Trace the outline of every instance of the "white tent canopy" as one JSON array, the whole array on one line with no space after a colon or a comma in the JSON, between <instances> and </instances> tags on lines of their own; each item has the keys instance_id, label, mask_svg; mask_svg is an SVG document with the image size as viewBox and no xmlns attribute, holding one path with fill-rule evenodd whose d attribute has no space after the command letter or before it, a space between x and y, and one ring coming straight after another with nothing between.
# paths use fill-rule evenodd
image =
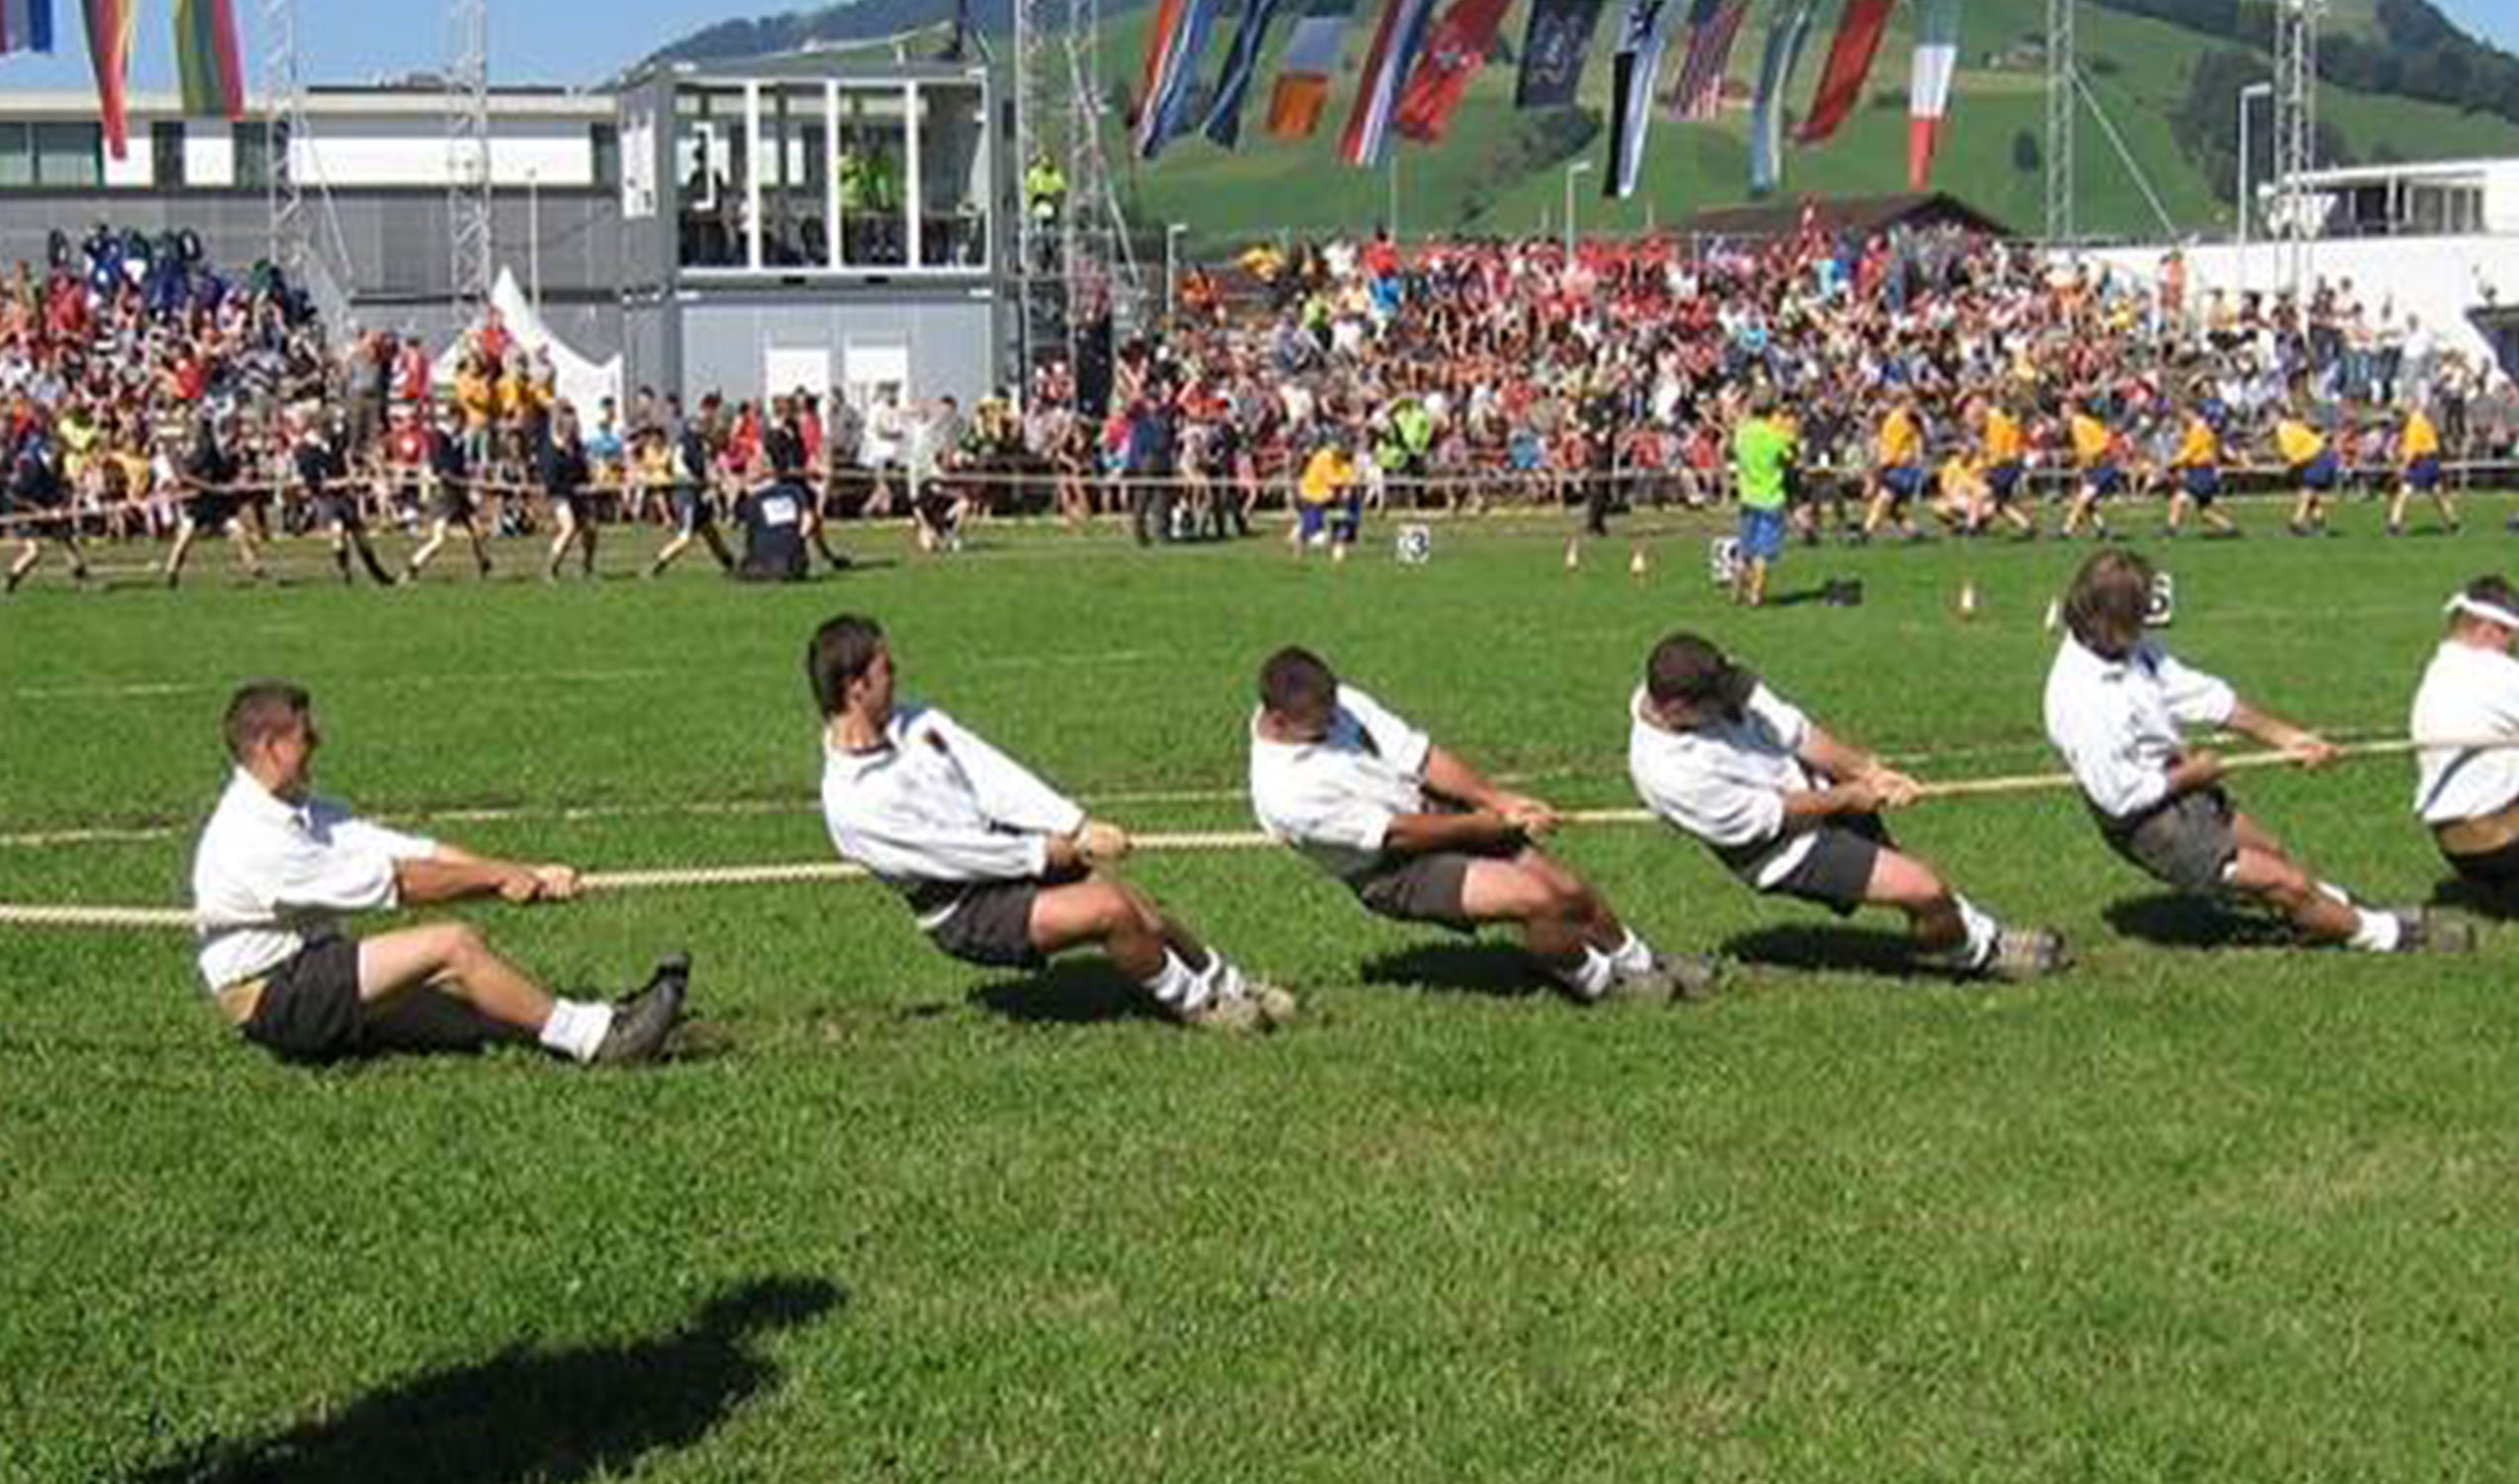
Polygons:
<instances>
[{"instance_id":1,"label":"white tent canopy","mask_svg":"<svg viewBox=\"0 0 2519 1484\"><path fill-rule=\"evenodd\" d=\"M594 417L604 399L611 398L618 407L624 365L619 355L600 364L590 361L554 335L519 287L512 270L501 268L492 292L491 305L499 314L510 338L518 346L548 359L554 371L559 398L574 406L586 425L592 428ZM443 351L432 367L433 383L441 388L452 384L462 354L461 340Z\"/></svg>"}]
</instances>

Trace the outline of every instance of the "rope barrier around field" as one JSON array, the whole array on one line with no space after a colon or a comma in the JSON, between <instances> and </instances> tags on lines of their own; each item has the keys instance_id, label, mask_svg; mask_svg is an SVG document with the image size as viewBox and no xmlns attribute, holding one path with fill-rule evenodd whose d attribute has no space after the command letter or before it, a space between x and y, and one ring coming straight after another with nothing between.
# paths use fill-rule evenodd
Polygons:
<instances>
[{"instance_id":1,"label":"rope barrier around field","mask_svg":"<svg viewBox=\"0 0 2519 1484\"><path fill-rule=\"evenodd\" d=\"M844 862L820 861L587 873L579 879L582 893L594 894L750 885L779 885L862 881L872 876L865 868ZM157 930L193 930L194 914L182 909L116 905L0 903L0 927ZM2043 773L1926 785L1918 791L1921 801L1948 800L2060 790L2079 787L2070 773ZM1168 854L1215 853L1275 848L1276 842L1260 831L1152 833L1131 839L1132 853ZM2337 762L2402 755L2420 750L2496 751L2519 748L2519 737L2472 740L2384 739L2335 748ZM1659 817L1644 808L1572 810L1559 815L1561 825L1587 828L1643 826L1657 823ZM2289 752L2268 751L2224 758L2224 771L2250 771L2297 763Z\"/></svg>"}]
</instances>

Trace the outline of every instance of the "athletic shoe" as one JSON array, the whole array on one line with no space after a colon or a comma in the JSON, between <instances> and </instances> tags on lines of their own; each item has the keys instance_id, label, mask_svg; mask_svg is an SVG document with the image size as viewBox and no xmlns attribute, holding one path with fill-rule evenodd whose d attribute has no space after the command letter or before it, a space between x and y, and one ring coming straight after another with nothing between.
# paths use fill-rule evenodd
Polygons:
<instances>
[{"instance_id":1,"label":"athletic shoe","mask_svg":"<svg viewBox=\"0 0 2519 1484\"><path fill-rule=\"evenodd\" d=\"M1180 1015L1180 1024L1192 1029L1229 1034L1266 1033L1291 1020L1297 1010L1292 995L1271 985L1246 981L1240 991L1214 995L1198 1009Z\"/></svg>"},{"instance_id":2,"label":"athletic shoe","mask_svg":"<svg viewBox=\"0 0 2519 1484\"><path fill-rule=\"evenodd\" d=\"M2043 976L2061 971L2069 962L2062 937L2051 930L2005 928L1998 931L1993 953L1974 973L1980 975L2006 982L2016 982Z\"/></svg>"},{"instance_id":3,"label":"athletic shoe","mask_svg":"<svg viewBox=\"0 0 2519 1484\"><path fill-rule=\"evenodd\" d=\"M2399 953L2472 953L2476 946L2476 934L2472 923L2422 908L2410 908L2391 911L2400 926Z\"/></svg>"},{"instance_id":4,"label":"athletic shoe","mask_svg":"<svg viewBox=\"0 0 2519 1484\"><path fill-rule=\"evenodd\" d=\"M1708 956L1683 955L1675 957L1657 957L1650 969L1639 973L1616 974L1607 989L1596 999L1580 1002L1594 1005L1614 1003L1669 1004L1675 1001L1694 1002L1708 998L1723 974L1721 961Z\"/></svg>"},{"instance_id":5,"label":"athletic shoe","mask_svg":"<svg viewBox=\"0 0 2519 1484\"><path fill-rule=\"evenodd\" d=\"M656 1061L681 1013L691 973L689 954L677 952L660 961L645 987L636 994L615 1002L612 1023L593 1058L595 1065L628 1065Z\"/></svg>"}]
</instances>

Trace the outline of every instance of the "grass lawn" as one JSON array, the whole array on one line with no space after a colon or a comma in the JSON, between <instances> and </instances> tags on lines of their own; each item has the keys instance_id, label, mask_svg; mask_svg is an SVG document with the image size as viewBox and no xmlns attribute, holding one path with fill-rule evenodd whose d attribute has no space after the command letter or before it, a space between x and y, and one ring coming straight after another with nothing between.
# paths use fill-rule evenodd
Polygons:
<instances>
[{"instance_id":1,"label":"grass lawn","mask_svg":"<svg viewBox=\"0 0 2519 1484\"><path fill-rule=\"evenodd\" d=\"M556 909L470 908L494 940L564 986L623 987L675 945L697 957L695 1054L651 1071L587 1075L522 1052L296 1071L233 1042L202 1000L181 934L0 931L0 1480L1420 1480L2499 1479L2519 1452L2519 937L2492 930L2472 961L2284 950L2261 927L2171 904L2103 849L2073 797L2044 793L1919 807L1898 829L1990 909L2066 932L2077 972L2021 989L1904 974L1890 927L1751 897L1694 846L1643 827L1572 832L1561 850L1659 945L1746 961L1712 1006L1585 1014L1538 987L1509 949L1377 922L1288 853L1145 855L1128 872L1248 965L1305 997L1305 1023L1259 1043L1193 1037L1142 1015L1089 959L1033 981L965 969L926 950L899 904L868 882L610 895ZM237 680L276 672L316 690L329 791L480 848L610 868L826 860L802 639L844 606L885 619L911 692L935 700L1105 812L1138 829L1245 829L1243 731L1258 660L1300 640L1466 755L1570 806L1626 806L1624 702L1651 641L1699 625L1826 721L1942 779L2041 771L2042 612L2087 546L1793 551L1780 587L1861 577L1867 604L1734 613L1705 582L1706 523L1643 515L1656 570L1633 579L1624 537L1565 571L1562 519L1443 524L1429 567L1360 560L1295 565L1275 541L1141 553L1112 537L996 526L958 561L907 558L896 532L852 533L873 569L793 590L739 589L700 574L561 588L450 575L412 593L337 590L302 545L286 591L238 591L212 549L186 591L71 596L48 575L0 613L0 900L179 903L195 823L222 783L216 714ZM2508 559L2501 501L2477 499L2466 536L2381 540L2373 507L2348 507L2341 540L2288 541L2261 506L2244 542L2149 546L2179 578L2178 649L2276 707L2349 737L2396 734L2450 588ZM2385 901L2425 900L2444 873L2406 809L2411 766L2401 759L2241 779L2241 797L2331 877Z\"/></svg>"}]
</instances>

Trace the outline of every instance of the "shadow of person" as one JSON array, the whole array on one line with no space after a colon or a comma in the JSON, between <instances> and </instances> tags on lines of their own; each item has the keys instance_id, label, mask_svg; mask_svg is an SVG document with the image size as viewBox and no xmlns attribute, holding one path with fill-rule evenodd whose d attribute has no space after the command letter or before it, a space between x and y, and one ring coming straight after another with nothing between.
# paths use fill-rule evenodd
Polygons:
<instances>
[{"instance_id":1,"label":"shadow of person","mask_svg":"<svg viewBox=\"0 0 2519 1484\"><path fill-rule=\"evenodd\" d=\"M1391 985L1501 998L1525 998L1552 989L1537 965L1518 948L1464 941L1427 943L1381 956L1363 965L1360 977L1368 985Z\"/></svg>"},{"instance_id":2,"label":"shadow of person","mask_svg":"<svg viewBox=\"0 0 2519 1484\"><path fill-rule=\"evenodd\" d=\"M1163 1017L1145 994L1105 963L1095 960L1078 960L1056 964L1028 976L985 983L970 992L970 1002L994 1014L1020 1023L1078 1025Z\"/></svg>"},{"instance_id":3,"label":"shadow of person","mask_svg":"<svg viewBox=\"0 0 2519 1484\"><path fill-rule=\"evenodd\" d=\"M2294 946L2300 941L2285 923L2199 898L2170 892L2113 901L2102 914L2116 932L2157 946L2176 949L2273 948Z\"/></svg>"},{"instance_id":4,"label":"shadow of person","mask_svg":"<svg viewBox=\"0 0 2519 1484\"><path fill-rule=\"evenodd\" d=\"M1810 972L1855 973L1902 979L1949 977L1941 969L1918 959L1905 934L1826 923L1777 925L1744 932L1727 940L1718 952L1746 965Z\"/></svg>"},{"instance_id":5,"label":"shadow of person","mask_svg":"<svg viewBox=\"0 0 2519 1484\"><path fill-rule=\"evenodd\" d=\"M358 1400L339 1414L248 1442L210 1441L130 1481L139 1484L558 1484L628 1472L647 1453L684 1449L700 1441L739 1406L776 1379L777 1368L751 1350L757 1337L809 1323L845 1300L841 1289L817 1277L758 1279L710 1300L681 1330L656 1339L546 1350L519 1345L478 1362L420 1375Z\"/></svg>"}]
</instances>

